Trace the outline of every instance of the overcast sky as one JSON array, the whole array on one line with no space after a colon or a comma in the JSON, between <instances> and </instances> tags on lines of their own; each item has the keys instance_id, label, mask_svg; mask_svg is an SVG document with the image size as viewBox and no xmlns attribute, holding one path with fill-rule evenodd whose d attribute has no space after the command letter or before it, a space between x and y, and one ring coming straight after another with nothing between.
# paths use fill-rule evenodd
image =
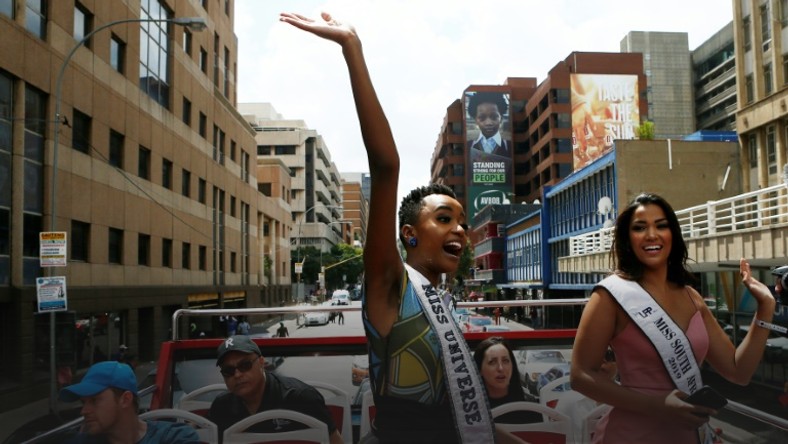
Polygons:
<instances>
[{"instance_id":1,"label":"overcast sky","mask_svg":"<svg viewBox=\"0 0 788 444\"><path fill-rule=\"evenodd\" d=\"M317 19L321 10L332 13L338 20L352 23L360 34L375 87L392 127L401 157L400 197L411 188L429 183L430 160L447 107L471 84L502 84L507 77L535 77L540 84L550 69L574 51L619 52L620 42L629 31L687 32L691 51L732 20L731 0L493 0L484 2L455 0L235 0L235 32L238 38L238 103L270 102L285 119L301 119L322 135L340 172L368 171L367 160L359 131L346 70L339 46L278 21L279 11L297 12Z\"/></svg>"}]
</instances>

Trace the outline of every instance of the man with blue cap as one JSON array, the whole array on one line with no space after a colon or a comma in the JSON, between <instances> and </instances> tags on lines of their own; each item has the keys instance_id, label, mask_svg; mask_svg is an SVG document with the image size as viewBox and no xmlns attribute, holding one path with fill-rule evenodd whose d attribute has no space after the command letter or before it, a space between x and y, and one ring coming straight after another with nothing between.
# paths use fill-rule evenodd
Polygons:
<instances>
[{"instance_id":1,"label":"man with blue cap","mask_svg":"<svg viewBox=\"0 0 788 444\"><path fill-rule=\"evenodd\" d=\"M63 388L59 396L62 401L69 402L82 401L81 413L84 419L81 432L69 442L76 444L173 444L198 443L199 439L195 429L186 424L163 421L143 421L138 418L139 403L136 376L129 365L115 361L105 361L93 365L79 383Z\"/></svg>"}]
</instances>

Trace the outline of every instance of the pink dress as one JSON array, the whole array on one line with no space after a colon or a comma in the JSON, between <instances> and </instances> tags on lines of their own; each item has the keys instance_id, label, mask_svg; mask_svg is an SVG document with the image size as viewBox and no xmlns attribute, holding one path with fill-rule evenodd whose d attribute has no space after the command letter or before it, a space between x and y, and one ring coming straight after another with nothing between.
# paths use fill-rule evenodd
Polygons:
<instances>
[{"instance_id":1,"label":"pink dress","mask_svg":"<svg viewBox=\"0 0 788 444\"><path fill-rule=\"evenodd\" d=\"M623 331L610 342L615 354L622 386L645 393L665 395L676 388L654 347L637 325L630 321ZM695 444L699 441L697 431L678 429L676 425L657 417L634 412L619 408L614 408L597 423L593 442L609 444L618 443ZM708 351L709 339L700 311L695 312L685 333L691 345L696 359L699 365L703 362Z\"/></svg>"}]
</instances>

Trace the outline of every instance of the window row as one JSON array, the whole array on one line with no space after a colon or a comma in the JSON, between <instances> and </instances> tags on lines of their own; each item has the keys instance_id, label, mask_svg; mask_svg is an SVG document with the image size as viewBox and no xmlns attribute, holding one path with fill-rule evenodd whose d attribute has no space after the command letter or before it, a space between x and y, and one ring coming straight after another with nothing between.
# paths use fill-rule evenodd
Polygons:
<instances>
[{"instance_id":1,"label":"window row","mask_svg":"<svg viewBox=\"0 0 788 444\"><path fill-rule=\"evenodd\" d=\"M119 228L110 227L106 232L107 240L106 261L110 264L126 264L130 260L126 254L128 248L136 249L136 264L144 266L158 266L170 268L175 268L174 255L174 240L166 238L161 238L159 259L154 265L152 255L152 238L149 234L139 233L132 235ZM71 261L94 262L91 257L91 236L96 236L95 229L89 223L73 220L71 224L71 230L69 234L70 256ZM195 264L198 270L207 270L207 246L199 245L194 250L191 243L181 242L179 267L183 269L191 270ZM235 265L231 263L230 270L235 270ZM233 253L231 257L231 261L237 256Z\"/></svg>"}]
</instances>

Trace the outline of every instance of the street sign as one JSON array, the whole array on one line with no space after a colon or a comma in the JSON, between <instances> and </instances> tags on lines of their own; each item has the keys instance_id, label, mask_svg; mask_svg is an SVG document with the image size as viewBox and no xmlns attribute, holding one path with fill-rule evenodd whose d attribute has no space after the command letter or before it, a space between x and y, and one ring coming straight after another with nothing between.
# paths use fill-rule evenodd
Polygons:
<instances>
[{"instance_id":1,"label":"street sign","mask_svg":"<svg viewBox=\"0 0 788 444\"><path fill-rule=\"evenodd\" d=\"M38 277L36 281L38 305L38 312L59 311L63 311L67 310L66 276L57 276L55 277Z\"/></svg>"},{"instance_id":2,"label":"street sign","mask_svg":"<svg viewBox=\"0 0 788 444\"><path fill-rule=\"evenodd\" d=\"M65 267L67 264L67 232L39 232L40 242L40 267Z\"/></svg>"},{"instance_id":3,"label":"street sign","mask_svg":"<svg viewBox=\"0 0 788 444\"><path fill-rule=\"evenodd\" d=\"M302 274L303 270L303 262L296 262L295 265L295 273L298 274Z\"/></svg>"}]
</instances>

